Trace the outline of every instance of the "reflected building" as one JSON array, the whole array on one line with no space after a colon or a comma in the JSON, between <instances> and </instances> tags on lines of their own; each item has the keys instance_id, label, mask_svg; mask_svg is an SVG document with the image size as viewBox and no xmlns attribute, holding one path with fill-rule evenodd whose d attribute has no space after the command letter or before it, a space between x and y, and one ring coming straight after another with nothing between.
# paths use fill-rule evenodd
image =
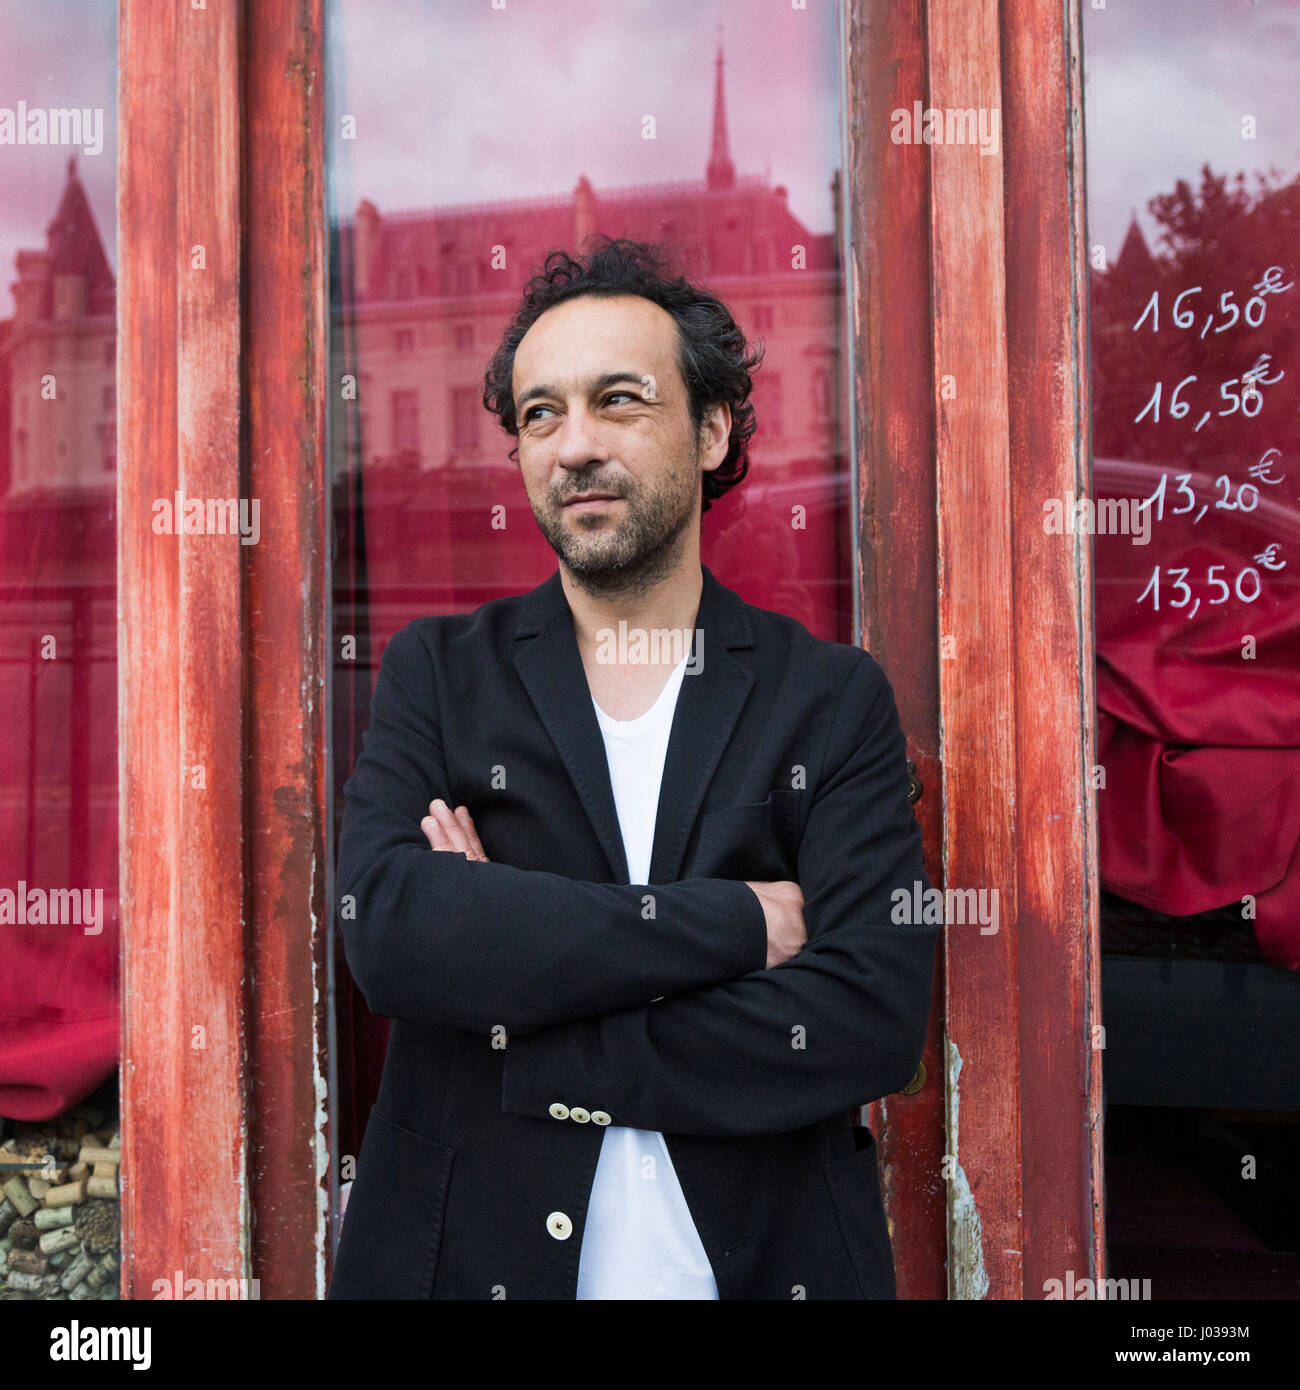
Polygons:
<instances>
[{"instance_id":1,"label":"reflected building","mask_svg":"<svg viewBox=\"0 0 1300 1390\"><path fill-rule=\"evenodd\" d=\"M46 232L45 248L18 251L14 266L14 316L0 323L0 421L6 446L0 461L0 493L12 500L88 488L111 496L116 465L115 324L116 283L87 196L71 158L62 197Z\"/></svg>"},{"instance_id":2,"label":"reflected building","mask_svg":"<svg viewBox=\"0 0 1300 1390\"><path fill-rule=\"evenodd\" d=\"M790 210L787 189L761 176L739 176L731 159L724 85L724 58L720 47L715 62L713 113L704 176L697 180L597 189L584 173L564 195L383 212L368 199L336 227L334 304L347 306L335 319L335 380L355 372L360 440L340 466L423 471L504 462L509 443L482 406L483 375L529 276L556 247L577 255L592 234L627 237L671 246L687 275L703 283L727 303L748 337L767 343L767 364L755 373L754 401L759 425L752 452L769 474L786 472L793 462L834 455L840 437L842 281L839 261L840 185L838 171L831 184L835 230L814 233Z\"/></svg>"},{"instance_id":3,"label":"reflected building","mask_svg":"<svg viewBox=\"0 0 1300 1390\"><path fill-rule=\"evenodd\" d=\"M4 925L8 989L0 988L3 1078L12 1113L44 1120L101 1083L111 1113L118 1042L118 836L115 277L74 158L40 248L19 250L14 260L13 315L0 323L0 704L7 724L0 745L0 885L102 893L102 916L95 934L37 920Z\"/></svg>"}]
</instances>

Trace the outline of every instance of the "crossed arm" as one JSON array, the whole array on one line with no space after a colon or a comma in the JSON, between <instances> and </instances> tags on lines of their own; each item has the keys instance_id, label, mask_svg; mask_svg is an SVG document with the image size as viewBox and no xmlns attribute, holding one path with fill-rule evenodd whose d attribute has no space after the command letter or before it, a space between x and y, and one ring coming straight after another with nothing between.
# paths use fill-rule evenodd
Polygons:
<instances>
[{"instance_id":1,"label":"crossed arm","mask_svg":"<svg viewBox=\"0 0 1300 1390\"><path fill-rule=\"evenodd\" d=\"M806 942L806 926L802 915L803 899L798 883L788 881L745 881L747 887L753 890L763 908L767 938L766 968L771 968L790 958ZM461 853L471 862L490 863L479 838L468 807L462 805L453 809L440 799L436 799L429 805L429 812L420 825L434 851Z\"/></svg>"},{"instance_id":2,"label":"crossed arm","mask_svg":"<svg viewBox=\"0 0 1300 1390\"><path fill-rule=\"evenodd\" d=\"M508 1030L502 1108L544 1118L555 1100L607 1111L616 1124L691 1134L736 1136L785 1132L896 1090L910 1079L925 1042L937 927L893 921L892 891L930 885L922 864L920 830L908 804L904 742L888 680L869 657L855 663L838 696L824 764L801 840L798 869L808 944L770 970L767 916L754 889L740 881L697 879L653 886L655 916L642 918L643 886L591 884L469 857L467 850L431 854L419 827L428 814L429 768L446 787L437 720L420 664L430 660L417 634L406 628L388 645L372 705L372 727L350 783L340 855L340 894L355 896L355 921L343 920L349 960L363 993L376 1013L488 1032L498 1023Z\"/></svg>"},{"instance_id":3,"label":"crossed arm","mask_svg":"<svg viewBox=\"0 0 1300 1390\"><path fill-rule=\"evenodd\" d=\"M594 883L453 853L431 854L419 827L432 793L446 795L448 787L430 655L416 627L398 632L385 648L362 752L347 786L336 883L348 964L370 1008L382 1016L488 1034L502 1026L512 1040L556 1023L590 1017L764 970L770 956L765 914L756 893L741 881L701 878L654 886ZM654 914L646 916L644 898L653 891Z\"/></svg>"},{"instance_id":4,"label":"crossed arm","mask_svg":"<svg viewBox=\"0 0 1300 1390\"><path fill-rule=\"evenodd\" d=\"M555 1100L609 1113L614 1124L679 1133L735 1137L785 1132L901 1088L912 1075L925 1041L937 928L893 922L892 891L929 883L921 862L920 833L907 802L901 730L884 675L863 663L841 693L843 763L820 791L800 846L799 881L807 886L811 939L779 966L645 1005L551 1026L507 1043L502 1105L508 1111L545 1117ZM421 825L432 848L486 861L468 810L435 802ZM769 930L794 901L763 902ZM750 884L759 894L783 886ZM878 676L874 700L868 694L872 675Z\"/></svg>"}]
</instances>

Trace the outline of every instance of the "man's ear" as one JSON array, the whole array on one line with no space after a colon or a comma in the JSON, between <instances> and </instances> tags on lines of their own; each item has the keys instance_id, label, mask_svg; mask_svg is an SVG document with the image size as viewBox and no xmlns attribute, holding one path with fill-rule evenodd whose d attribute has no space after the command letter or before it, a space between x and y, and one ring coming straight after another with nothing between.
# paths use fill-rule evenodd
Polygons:
<instances>
[{"instance_id":1,"label":"man's ear","mask_svg":"<svg viewBox=\"0 0 1300 1390\"><path fill-rule=\"evenodd\" d=\"M700 445L701 460L704 471L712 471L718 468L725 459L728 452L732 420L730 406L724 402L715 405L708 410L701 424Z\"/></svg>"}]
</instances>

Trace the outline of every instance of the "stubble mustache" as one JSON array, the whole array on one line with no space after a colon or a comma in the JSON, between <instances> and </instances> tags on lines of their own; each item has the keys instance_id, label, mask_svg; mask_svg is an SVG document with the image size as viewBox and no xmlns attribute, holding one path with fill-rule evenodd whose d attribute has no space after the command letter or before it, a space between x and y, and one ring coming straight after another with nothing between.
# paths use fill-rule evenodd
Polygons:
<instances>
[{"instance_id":1,"label":"stubble mustache","mask_svg":"<svg viewBox=\"0 0 1300 1390\"><path fill-rule=\"evenodd\" d=\"M588 479L562 493L552 495L552 504L558 511L571 501L595 495L611 496L615 498L626 499L629 494L622 488L613 484L605 485L598 479Z\"/></svg>"}]
</instances>

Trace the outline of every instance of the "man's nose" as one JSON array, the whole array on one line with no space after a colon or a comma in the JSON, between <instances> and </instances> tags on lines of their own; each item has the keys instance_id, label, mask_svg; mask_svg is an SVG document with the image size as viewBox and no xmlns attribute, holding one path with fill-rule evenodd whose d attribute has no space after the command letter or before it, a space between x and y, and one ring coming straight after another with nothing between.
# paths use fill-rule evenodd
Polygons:
<instances>
[{"instance_id":1,"label":"man's nose","mask_svg":"<svg viewBox=\"0 0 1300 1390\"><path fill-rule=\"evenodd\" d=\"M600 439L596 421L584 405L578 404L570 407L562 420L556 436L556 461L560 466L571 469L580 469L592 463L604 462L608 457L607 449Z\"/></svg>"}]
</instances>

